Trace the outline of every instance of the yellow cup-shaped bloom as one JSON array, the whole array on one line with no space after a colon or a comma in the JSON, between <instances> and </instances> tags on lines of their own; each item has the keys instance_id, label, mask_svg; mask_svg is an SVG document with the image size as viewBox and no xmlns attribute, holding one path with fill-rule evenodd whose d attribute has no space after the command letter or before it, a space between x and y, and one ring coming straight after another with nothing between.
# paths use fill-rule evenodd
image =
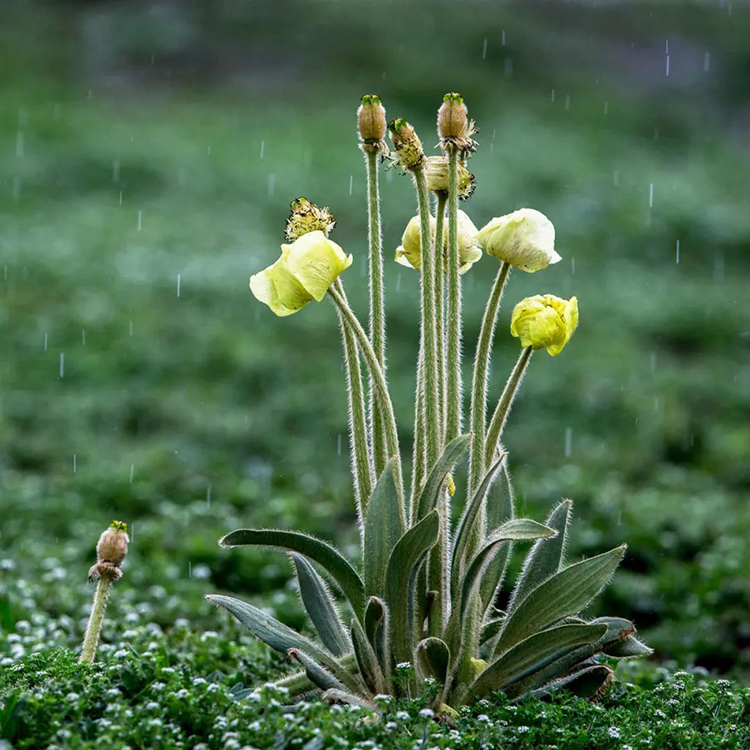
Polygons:
<instances>
[{"instance_id":1,"label":"yellow cup-shaped bloom","mask_svg":"<svg viewBox=\"0 0 750 750\"><path fill-rule=\"evenodd\" d=\"M465 274L482 256L482 251L478 244L476 227L466 213L458 210L459 273ZM419 217L415 216L409 221L402 237L402 243L396 250L395 258L398 263L419 270L421 266L421 226ZM436 226L436 221L434 217L430 217L431 232L433 242ZM443 240L443 250L447 250L448 240L448 233L446 224Z\"/></svg>"},{"instance_id":2,"label":"yellow cup-shaped bloom","mask_svg":"<svg viewBox=\"0 0 750 750\"><path fill-rule=\"evenodd\" d=\"M352 264L352 255L346 255L338 244L326 238L322 231L313 231L302 236L291 244L285 244L281 246L282 255L274 264L250 277L250 289L258 300L268 305L275 314L282 317L293 314L313 300L321 301L329 288L343 270Z\"/></svg>"},{"instance_id":3,"label":"yellow cup-shaped bloom","mask_svg":"<svg viewBox=\"0 0 750 750\"><path fill-rule=\"evenodd\" d=\"M533 209L524 208L504 216L494 218L478 232L479 245L489 254L526 272L535 272L560 261L562 257L554 250L555 232L554 225L544 214Z\"/></svg>"},{"instance_id":4,"label":"yellow cup-shaped bloom","mask_svg":"<svg viewBox=\"0 0 750 750\"><path fill-rule=\"evenodd\" d=\"M578 324L578 305L576 296L566 300L548 294L528 297L517 304L513 310L510 331L513 336L519 338L524 348L531 346L534 350L545 348L552 357L558 355L569 341Z\"/></svg>"}]
</instances>

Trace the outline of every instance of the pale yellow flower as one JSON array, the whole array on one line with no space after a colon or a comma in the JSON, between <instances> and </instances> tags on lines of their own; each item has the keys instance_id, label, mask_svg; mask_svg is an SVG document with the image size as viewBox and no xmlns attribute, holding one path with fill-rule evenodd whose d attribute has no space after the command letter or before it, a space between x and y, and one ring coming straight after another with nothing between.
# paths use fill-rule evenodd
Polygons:
<instances>
[{"instance_id":1,"label":"pale yellow flower","mask_svg":"<svg viewBox=\"0 0 750 750\"><path fill-rule=\"evenodd\" d=\"M578 324L578 305L576 296L567 301L547 293L526 298L517 304L513 310L510 331L513 336L519 338L523 348L531 346L534 350L545 348L552 357L558 355L569 341Z\"/></svg>"},{"instance_id":2,"label":"pale yellow flower","mask_svg":"<svg viewBox=\"0 0 750 750\"><path fill-rule=\"evenodd\" d=\"M482 256L482 249L478 246L477 235L477 229L467 214L459 209L458 218L459 272L465 274ZM409 222L402 236L402 243L396 250L395 258L398 263L419 270L421 266L421 224L418 216L414 216ZM443 240L443 251L447 251L448 241L448 228L446 222ZM434 217L430 217L430 222L432 241L434 240L436 221Z\"/></svg>"},{"instance_id":3,"label":"pale yellow flower","mask_svg":"<svg viewBox=\"0 0 750 750\"><path fill-rule=\"evenodd\" d=\"M526 272L535 272L560 261L562 257L554 250L555 232L554 225L544 214L533 209L524 208L504 216L494 218L478 232L479 245L489 254Z\"/></svg>"},{"instance_id":4,"label":"pale yellow flower","mask_svg":"<svg viewBox=\"0 0 750 750\"><path fill-rule=\"evenodd\" d=\"M302 236L290 244L281 245L282 255L274 264L250 277L250 289L256 298L267 305L277 315L282 317L293 314L313 300L321 301L331 285L342 272L352 264L352 255L346 255L338 244L330 240L320 231L313 231Z\"/></svg>"}]
</instances>

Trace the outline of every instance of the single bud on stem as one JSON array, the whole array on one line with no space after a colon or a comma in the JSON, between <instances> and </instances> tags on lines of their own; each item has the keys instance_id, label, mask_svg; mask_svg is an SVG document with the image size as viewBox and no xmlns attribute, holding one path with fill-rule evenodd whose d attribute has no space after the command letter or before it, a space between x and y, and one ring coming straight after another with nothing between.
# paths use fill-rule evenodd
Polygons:
<instances>
[{"instance_id":1,"label":"single bud on stem","mask_svg":"<svg viewBox=\"0 0 750 750\"><path fill-rule=\"evenodd\" d=\"M121 565L127 553L129 539L127 533L127 525L119 521L113 521L108 529L103 532L97 544L97 562L89 571L88 577L89 583L97 579L97 584L90 616L79 660L80 663L93 664L99 640L109 596L111 584L122 576Z\"/></svg>"},{"instance_id":2,"label":"single bud on stem","mask_svg":"<svg viewBox=\"0 0 750 750\"><path fill-rule=\"evenodd\" d=\"M437 126L439 136L441 140L441 146L445 152L455 151L465 156L475 151L477 145L470 137L477 132L473 120L468 119L468 112L462 96L454 92L444 94L443 102L438 111Z\"/></svg>"},{"instance_id":3,"label":"single bud on stem","mask_svg":"<svg viewBox=\"0 0 750 750\"><path fill-rule=\"evenodd\" d=\"M420 168L424 161L425 157L422 144L413 127L404 118L398 118L388 122L388 130L395 152L394 157L404 171Z\"/></svg>"},{"instance_id":4,"label":"single bud on stem","mask_svg":"<svg viewBox=\"0 0 750 750\"><path fill-rule=\"evenodd\" d=\"M359 136L362 142L361 147L365 153L380 153L385 157L388 153L388 148L385 142L386 126L386 113L379 96L371 93L362 97L361 104L357 112Z\"/></svg>"},{"instance_id":5,"label":"single bud on stem","mask_svg":"<svg viewBox=\"0 0 750 750\"><path fill-rule=\"evenodd\" d=\"M285 234L287 241L293 242L300 237L314 231L321 231L327 238L336 224L336 220L327 206L320 208L303 196L291 201L291 211L286 223Z\"/></svg>"}]
</instances>

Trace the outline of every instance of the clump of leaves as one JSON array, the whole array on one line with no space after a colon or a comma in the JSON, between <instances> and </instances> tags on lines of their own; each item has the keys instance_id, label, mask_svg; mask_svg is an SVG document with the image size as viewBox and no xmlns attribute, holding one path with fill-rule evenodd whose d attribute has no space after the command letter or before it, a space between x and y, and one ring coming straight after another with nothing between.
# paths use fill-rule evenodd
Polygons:
<instances>
[{"instance_id":1,"label":"clump of leaves","mask_svg":"<svg viewBox=\"0 0 750 750\"><path fill-rule=\"evenodd\" d=\"M501 690L508 698L544 697L561 688L596 700L612 682L614 672L600 657L626 658L649 653L630 621L613 616L589 620L579 616L609 581L625 552L625 545L568 566L563 559L572 506L567 499L554 508L544 524L516 517L506 455L499 440L534 350L544 349L556 357L569 342L578 324L578 302L544 294L521 300L512 313L511 334L521 340L521 352L487 426L487 382L498 308L512 267L532 274L558 262L552 222L537 210L524 209L493 219L479 232L466 214L458 211L459 176L477 145L471 137L476 132L460 94L447 94L438 113L438 129L446 167L440 180L426 180L426 159L415 129L400 117L388 125L394 150L392 158L415 182L418 214L407 226L397 256L420 273L421 308L411 492L406 498L398 433L385 373L385 321L377 166L388 150L383 142L385 113L378 96L365 97L359 112L361 146L367 167L370 250L370 332L366 333L350 306L339 276L353 261L328 235L334 224L296 220L295 211L331 216L305 199L294 200L289 224L299 228L277 262L250 279L253 294L279 316L287 316L328 295L339 313L347 374L354 494L360 518L361 564L359 571L332 545L297 530L239 529L221 539L222 547L253 545L288 550L297 575L302 602L318 637L313 640L289 628L262 610L229 596L213 595L207 598L230 612L262 641L301 664L301 672L279 682L293 697L319 688L329 700L377 709L376 696L427 696L432 709L449 714ZM461 278L484 253L501 261L479 332L471 391L471 432L462 434ZM514 543L534 542L504 612L495 607ZM449 528L455 499L454 467L468 451L469 468L462 515L455 529ZM344 596L349 616L345 619L328 585L332 581ZM370 376L369 403L361 370L363 361ZM428 186L435 196L435 217L431 213Z\"/></svg>"}]
</instances>

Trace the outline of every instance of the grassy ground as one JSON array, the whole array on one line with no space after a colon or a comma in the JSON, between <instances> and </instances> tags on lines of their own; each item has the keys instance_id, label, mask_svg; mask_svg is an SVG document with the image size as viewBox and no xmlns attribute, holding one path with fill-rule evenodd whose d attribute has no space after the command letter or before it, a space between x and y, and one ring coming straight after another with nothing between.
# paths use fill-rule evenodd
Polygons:
<instances>
[{"instance_id":1,"label":"grassy ground","mask_svg":"<svg viewBox=\"0 0 750 750\"><path fill-rule=\"evenodd\" d=\"M431 147L434 111L444 90L461 89L479 123L481 150L472 163L479 187L466 208L476 223L528 204L554 220L563 263L541 275L513 277L501 314L491 391L498 395L518 346L506 333L512 304L539 290L580 297L581 329L561 358L536 357L506 435L520 508L538 519L563 495L576 501L576 528L569 552L573 558L628 541L628 558L601 602L601 611L633 618L661 662L748 678L750 671L749 569L750 329L746 308L750 217L747 212L748 17L743 9L647 5L592 9L587 6L492 7L483 3L382 6L282 2L251 13L232 3L180 6L136 4L54 5L38 11L14 1L0 30L10 73L0 80L0 647L6 669L38 649L75 646L80 637L91 591L84 584L97 535L113 516L131 524L134 540L105 641L119 643L133 618L171 632L179 618L194 632L237 633L201 599L206 592L229 590L270 607L292 626L302 621L283 555L218 550L216 538L237 526L302 527L343 543L356 541L348 475L345 400L333 311L321 304L282 322L250 298L246 277L275 258L289 201L302 193L332 209L340 221L334 238L357 258L345 281L357 311L366 314L364 180L354 132L354 109L363 91L378 90L391 114L409 117ZM410 439L417 286L414 273L388 265L390 375L404 443ZM223 646L191 664L195 675L221 670L251 684L279 666L256 651ZM413 208L409 182L390 171L384 177L385 248L390 255ZM471 354L495 262L485 257L466 279L466 348ZM30 644L16 638L20 622L50 629ZM334 45L307 31L324 27ZM185 634L186 653L199 636Z\"/></svg>"}]
</instances>

